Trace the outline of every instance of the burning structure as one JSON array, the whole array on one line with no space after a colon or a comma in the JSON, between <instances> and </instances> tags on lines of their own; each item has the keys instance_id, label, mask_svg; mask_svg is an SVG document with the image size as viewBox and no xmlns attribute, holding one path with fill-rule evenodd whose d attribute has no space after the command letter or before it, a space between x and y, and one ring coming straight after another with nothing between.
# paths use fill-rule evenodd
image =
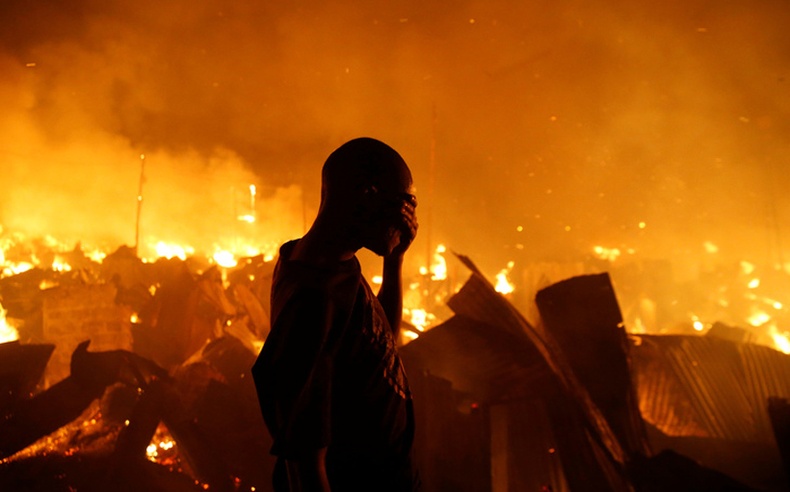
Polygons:
<instances>
[{"instance_id":1,"label":"burning structure","mask_svg":"<svg viewBox=\"0 0 790 492\"><path fill-rule=\"evenodd\" d=\"M716 324L705 336L628 334L608 273L575 276L539 290L535 300L540 322L533 324L504 296L516 292L492 284L467 257L458 257L471 274L459 289L448 288L447 261L438 261L413 281L410 289L432 298L431 323L406 326L402 352L413 382L419 426L417 447L427 490L648 490L718 487L733 490L780 490L788 484L780 450L788 444L780 426L788 420L786 402L790 395L790 357L773 348L755 345L739 329ZM269 490L271 461L249 369L268 332L268 287L273 263L262 256L244 259L228 269L194 258L142 262L124 246L98 263L88 261L80 271L36 268L0 279L6 326L17 326L15 336L27 341L0 344L4 393L0 483L13 490L107 490ZM444 310L436 301L446 293Z\"/></svg>"}]
</instances>

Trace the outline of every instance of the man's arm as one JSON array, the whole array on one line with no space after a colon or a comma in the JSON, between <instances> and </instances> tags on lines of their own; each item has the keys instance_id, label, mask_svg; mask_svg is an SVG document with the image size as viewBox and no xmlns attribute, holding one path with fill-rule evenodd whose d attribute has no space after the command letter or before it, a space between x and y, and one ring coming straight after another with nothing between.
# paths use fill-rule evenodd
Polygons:
<instances>
[{"instance_id":1,"label":"man's arm","mask_svg":"<svg viewBox=\"0 0 790 492\"><path fill-rule=\"evenodd\" d=\"M394 335L397 337L399 333L403 307L402 296L402 271L403 255L398 256L390 255L384 258L384 262L382 274L382 284L377 297L384 310Z\"/></svg>"},{"instance_id":2,"label":"man's arm","mask_svg":"<svg viewBox=\"0 0 790 492\"><path fill-rule=\"evenodd\" d=\"M313 454L300 460L285 460L289 484L289 490L293 492L330 492L330 488L326 472L325 461L326 447L318 450Z\"/></svg>"},{"instance_id":3,"label":"man's arm","mask_svg":"<svg viewBox=\"0 0 790 492\"><path fill-rule=\"evenodd\" d=\"M272 330L252 370L264 418L274 441L271 453L283 458L289 482L293 491L329 491L324 462L329 435L329 416L332 366L325 342L332 325L333 309L324 290L302 289L293 294L274 320Z\"/></svg>"}]
</instances>

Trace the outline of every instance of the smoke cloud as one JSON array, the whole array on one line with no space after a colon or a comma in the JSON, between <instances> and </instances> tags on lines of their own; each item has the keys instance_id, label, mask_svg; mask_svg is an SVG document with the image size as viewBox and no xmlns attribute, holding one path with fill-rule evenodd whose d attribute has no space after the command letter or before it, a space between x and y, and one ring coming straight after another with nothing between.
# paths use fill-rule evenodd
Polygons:
<instances>
[{"instance_id":1,"label":"smoke cloud","mask_svg":"<svg viewBox=\"0 0 790 492\"><path fill-rule=\"evenodd\" d=\"M250 183L258 187L256 238L275 242L301 234L317 208L319 169L325 157L345 140L363 135L380 138L399 150L413 168L419 196L422 227L413 261L425 262L427 239L473 256L487 272L499 270L508 260L569 259L589 254L595 244L634 250L636 256L696 261L707 255L704 244L716 244L719 254L756 261L783 261L782 239L790 209L784 190L788 188L790 9L782 1L686 2L516 2L511 0L448 2L268 2L240 1L34 2L7 0L0 7L0 161L2 168L0 224L9 229L128 244L133 242L141 154L145 154L146 178L141 233L159 240L192 242L205 248L248 231L235 219Z\"/></svg>"}]
</instances>

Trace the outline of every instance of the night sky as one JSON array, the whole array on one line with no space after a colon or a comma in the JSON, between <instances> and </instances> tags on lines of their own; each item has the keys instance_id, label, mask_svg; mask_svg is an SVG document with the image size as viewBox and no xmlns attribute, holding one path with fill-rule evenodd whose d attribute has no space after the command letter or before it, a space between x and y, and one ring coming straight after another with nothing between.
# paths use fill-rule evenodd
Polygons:
<instances>
[{"instance_id":1,"label":"night sky","mask_svg":"<svg viewBox=\"0 0 790 492\"><path fill-rule=\"evenodd\" d=\"M147 157L142 233L147 239L210 245L221 237L251 234L275 243L301 234L314 215L318 200L320 167L327 155L344 141L362 135L379 138L398 149L412 168L420 201L421 232L411 261L424 264L428 240L472 256L486 271L495 272L509 261L575 260L591 254L594 245L633 250L633 257L698 261L711 254L757 262L790 261L784 253L790 216L790 7L786 1L463 1L271 2L238 0L109 2L97 0L52 1L4 0L0 5L0 218L3 229L115 245L132 243L142 153ZM254 231L241 230L233 217L244 205L247 185L256 184L258 222Z\"/></svg>"}]
</instances>

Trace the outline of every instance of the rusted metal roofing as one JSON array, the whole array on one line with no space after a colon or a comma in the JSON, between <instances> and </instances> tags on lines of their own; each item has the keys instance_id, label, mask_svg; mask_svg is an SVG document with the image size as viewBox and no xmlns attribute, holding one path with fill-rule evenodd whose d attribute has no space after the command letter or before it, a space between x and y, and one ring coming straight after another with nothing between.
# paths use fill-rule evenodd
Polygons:
<instances>
[{"instance_id":1,"label":"rusted metal roofing","mask_svg":"<svg viewBox=\"0 0 790 492\"><path fill-rule=\"evenodd\" d=\"M637 388L640 409L644 418L667 435L708 437L739 441L773 443L774 439L767 411L767 400L772 396L790 398L790 357L769 347L738 343L713 337L641 335L635 338L632 352L632 367Z\"/></svg>"}]
</instances>

